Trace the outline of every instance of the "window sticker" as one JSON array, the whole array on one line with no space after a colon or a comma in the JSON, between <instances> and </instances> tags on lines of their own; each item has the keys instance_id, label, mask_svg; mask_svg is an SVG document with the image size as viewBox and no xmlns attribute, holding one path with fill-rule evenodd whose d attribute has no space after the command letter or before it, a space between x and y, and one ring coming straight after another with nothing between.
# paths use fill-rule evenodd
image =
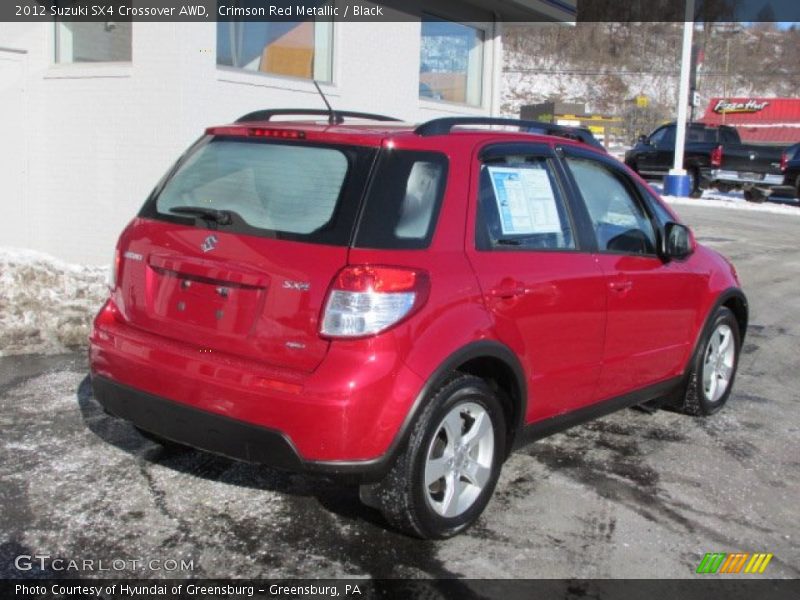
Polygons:
<instances>
[{"instance_id":1,"label":"window sticker","mask_svg":"<svg viewBox=\"0 0 800 600\"><path fill-rule=\"evenodd\" d=\"M526 167L493 167L487 167L494 190L503 234L508 235L521 234L560 233L562 229L555 197L547 171L542 169Z\"/></svg>"}]
</instances>

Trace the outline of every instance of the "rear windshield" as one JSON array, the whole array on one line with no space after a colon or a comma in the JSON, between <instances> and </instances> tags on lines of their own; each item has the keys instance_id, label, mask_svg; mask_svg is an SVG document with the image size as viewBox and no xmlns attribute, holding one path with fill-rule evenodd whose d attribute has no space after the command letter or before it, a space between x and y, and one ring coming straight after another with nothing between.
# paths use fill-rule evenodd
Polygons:
<instances>
[{"instance_id":1,"label":"rear windshield","mask_svg":"<svg viewBox=\"0 0 800 600\"><path fill-rule=\"evenodd\" d=\"M170 210L179 207L207 208L230 212L232 224L222 226L225 230L285 239L342 245L349 243L368 166L374 151L362 148L280 143L233 138L208 138L190 153L142 211L142 216L193 223L205 223L203 219L174 213Z\"/></svg>"},{"instance_id":2,"label":"rear windshield","mask_svg":"<svg viewBox=\"0 0 800 600\"><path fill-rule=\"evenodd\" d=\"M736 136L729 130L720 128L690 127L687 132L687 141L692 142L707 142L736 143Z\"/></svg>"}]
</instances>

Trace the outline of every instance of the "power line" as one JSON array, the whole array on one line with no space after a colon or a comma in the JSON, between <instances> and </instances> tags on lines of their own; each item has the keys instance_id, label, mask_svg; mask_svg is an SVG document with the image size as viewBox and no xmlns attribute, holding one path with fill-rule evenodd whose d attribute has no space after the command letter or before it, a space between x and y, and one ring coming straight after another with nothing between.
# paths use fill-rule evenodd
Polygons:
<instances>
[{"instance_id":1,"label":"power line","mask_svg":"<svg viewBox=\"0 0 800 600\"><path fill-rule=\"evenodd\" d=\"M665 76L679 76L680 72L677 70L659 71L648 70L636 71L607 71L572 69L537 69L533 68L521 69L516 69L504 68L503 73L519 73L523 74L527 73L540 74L564 74L585 75L589 76L598 75L642 75ZM765 77L788 76L800 76L800 72L786 72L782 71L776 72L746 72L726 73L723 71L701 71L697 74L702 77Z\"/></svg>"}]
</instances>

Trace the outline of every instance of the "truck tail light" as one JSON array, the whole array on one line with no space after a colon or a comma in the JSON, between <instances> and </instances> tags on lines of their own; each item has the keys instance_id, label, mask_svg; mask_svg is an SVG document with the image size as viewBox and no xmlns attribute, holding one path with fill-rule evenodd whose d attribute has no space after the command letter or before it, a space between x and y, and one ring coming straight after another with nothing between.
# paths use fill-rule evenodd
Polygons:
<instances>
[{"instance_id":1,"label":"truck tail light","mask_svg":"<svg viewBox=\"0 0 800 600\"><path fill-rule=\"evenodd\" d=\"M780 167L781 171L785 173L787 171L789 159L787 151L783 151L781 156Z\"/></svg>"},{"instance_id":2,"label":"truck tail light","mask_svg":"<svg viewBox=\"0 0 800 600\"><path fill-rule=\"evenodd\" d=\"M429 290L429 278L426 272L402 267L360 265L346 267L339 272L331 284L321 321L320 334L325 337L336 338L354 338L375 335L401 322L422 306L427 299Z\"/></svg>"},{"instance_id":3,"label":"truck tail light","mask_svg":"<svg viewBox=\"0 0 800 600\"><path fill-rule=\"evenodd\" d=\"M717 168L722 166L723 158L723 146L719 144L711 153L710 158L710 162L712 167L717 167Z\"/></svg>"}]
</instances>

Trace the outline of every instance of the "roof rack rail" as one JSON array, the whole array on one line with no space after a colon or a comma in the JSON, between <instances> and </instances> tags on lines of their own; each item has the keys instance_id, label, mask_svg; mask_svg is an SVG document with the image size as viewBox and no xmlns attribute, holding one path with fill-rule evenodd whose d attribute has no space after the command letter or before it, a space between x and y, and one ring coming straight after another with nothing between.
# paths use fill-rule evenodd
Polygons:
<instances>
[{"instance_id":1,"label":"roof rack rail","mask_svg":"<svg viewBox=\"0 0 800 600\"><path fill-rule=\"evenodd\" d=\"M602 145L587 128L570 127L541 122L508 118L478 117L447 117L434 119L420 125L415 129L415 133L423 137L449 134L454 127L465 125L502 125L518 127L521 132L535 133L560 137L581 142L594 147L605 149Z\"/></svg>"},{"instance_id":2,"label":"roof rack rail","mask_svg":"<svg viewBox=\"0 0 800 600\"><path fill-rule=\"evenodd\" d=\"M331 112L325 109L269 109L249 113L237 119L236 123L240 123L258 121L269 121L276 116L330 116ZM383 115L349 111L334 111L335 115L335 123L340 124L344 122L345 118L358 118L385 122L390 121L399 123L400 119Z\"/></svg>"}]
</instances>

